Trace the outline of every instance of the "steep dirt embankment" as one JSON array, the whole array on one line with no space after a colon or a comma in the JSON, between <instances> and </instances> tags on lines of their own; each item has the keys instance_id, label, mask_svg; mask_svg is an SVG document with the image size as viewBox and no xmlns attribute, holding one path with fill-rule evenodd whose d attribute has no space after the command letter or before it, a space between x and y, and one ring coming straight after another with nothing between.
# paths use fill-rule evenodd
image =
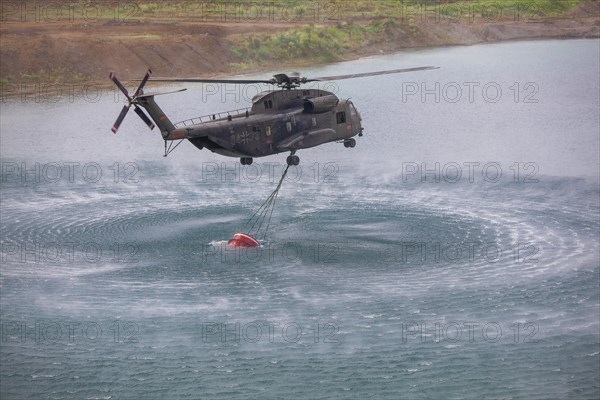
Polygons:
<instances>
[{"instance_id":1,"label":"steep dirt embankment","mask_svg":"<svg viewBox=\"0 0 600 400\"><path fill-rule=\"evenodd\" d=\"M91 21L75 20L63 21L7 21L0 23L0 81L4 87L23 81L55 82L92 81L106 82L107 71L117 71L126 79L140 77L149 65L161 76L206 76L239 72L239 66L249 59L231 49L256 34L259 41L270 35L314 25L303 23L251 22L204 22L191 19L166 22L151 19L117 23L111 19ZM598 15L598 1L581 4L564 16L518 21L511 19L490 22L465 20L447 21L422 19L390 24L373 36L361 37L359 44L347 46L353 39L344 38L346 45L339 54L324 61L355 58L364 55L394 51L408 48L471 44L507 40L555 38L600 38L600 19ZM250 63L246 70L287 68L314 62L319 58L296 58L277 61L269 60L262 63ZM365 20L351 19L349 23L366 25L373 22L373 17ZM328 25L345 29L338 20Z\"/></svg>"}]
</instances>

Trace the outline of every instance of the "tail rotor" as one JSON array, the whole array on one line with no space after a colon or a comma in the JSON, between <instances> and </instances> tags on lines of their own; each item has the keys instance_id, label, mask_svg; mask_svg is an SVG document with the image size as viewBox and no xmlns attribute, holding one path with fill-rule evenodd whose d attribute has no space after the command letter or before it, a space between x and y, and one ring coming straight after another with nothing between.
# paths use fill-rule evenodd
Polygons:
<instances>
[{"instance_id":1,"label":"tail rotor","mask_svg":"<svg viewBox=\"0 0 600 400\"><path fill-rule=\"evenodd\" d=\"M111 130L116 134L116 133L129 110L133 106L136 113L151 130L156 126L145 113L138 106L138 96L143 95L143 88L153 72L149 69L132 97L127 90L117 78L115 74L110 72L109 77L121 91L126 96L128 104L124 106L119 115Z\"/></svg>"}]
</instances>

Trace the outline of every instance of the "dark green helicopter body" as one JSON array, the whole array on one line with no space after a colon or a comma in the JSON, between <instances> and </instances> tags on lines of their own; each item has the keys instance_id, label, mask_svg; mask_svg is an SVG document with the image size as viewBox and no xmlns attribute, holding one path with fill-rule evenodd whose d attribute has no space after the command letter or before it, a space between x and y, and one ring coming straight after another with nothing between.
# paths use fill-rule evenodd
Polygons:
<instances>
[{"instance_id":1,"label":"dark green helicopter body","mask_svg":"<svg viewBox=\"0 0 600 400\"><path fill-rule=\"evenodd\" d=\"M111 72L110 77L125 94L129 103L124 107L112 129L115 133L132 104L135 111L151 129L158 126L165 141L165 157L171 150L171 146L167 147L166 143L186 139L199 149L206 148L213 152L230 157L239 157L242 164L251 164L254 157L261 157L284 152L291 152L286 161L288 165L299 165L299 158L294 154L297 150L309 148L331 142L341 142L347 147L354 147L356 143L354 136L362 136L361 116L350 100L340 99L331 92L319 89L302 89L298 87L303 83L317 81L335 80L429 69L435 67L421 67L408 69L309 79L293 75L279 74L269 81L245 80L231 80L163 78L153 81L184 82L243 83L269 83L278 85L283 89L259 93L252 100L251 108L204 116L173 124L166 116L154 100L154 96L167 93L144 94L142 90L151 74L150 69L132 97ZM138 105L146 109L152 120L145 115Z\"/></svg>"}]
</instances>

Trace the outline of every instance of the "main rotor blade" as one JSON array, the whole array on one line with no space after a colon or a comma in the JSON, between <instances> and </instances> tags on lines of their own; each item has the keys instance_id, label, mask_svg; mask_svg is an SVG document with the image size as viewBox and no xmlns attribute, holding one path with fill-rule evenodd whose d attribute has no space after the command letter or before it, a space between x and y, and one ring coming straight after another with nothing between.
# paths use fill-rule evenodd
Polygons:
<instances>
[{"instance_id":1,"label":"main rotor blade","mask_svg":"<svg viewBox=\"0 0 600 400\"><path fill-rule=\"evenodd\" d=\"M363 73L351 74L345 75L329 76L313 78L306 79L305 83L306 82L319 81L328 81L348 79L380 75L392 74L410 72L425 70L438 69L439 67L428 66L424 67L420 67L401 69L379 71Z\"/></svg>"},{"instance_id":2,"label":"main rotor blade","mask_svg":"<svg viewBox=\"0 0 600 400\"><path fill-rule=\"evenodd\" d=\"M131 105L125 105L122 110L112 128L112 132L116 134L117 131L119 127L126 115Z\"/></svg>"},{"instance_id":3,"label":"main rotor blade","mask_svg":"<svg viewBox=\"0 0 600 400\"><path fill-rule=\"evenodd\" d=\"M228 79L215 79L193 78L164 78L158 77L150 79L153 82L186 82L209 83L222 83L245 84L261 83L268 84L276 84L276 81L272 79L270 80L250 80Z\"/></svg>"},{"instance_id":4,"label":"main rotor blade","mask_svg":"<svg viewBox=\"0 0 600 400\"><path fill-rule=\"evenodd\" d=\"M134 95L135 98L140 92L143 88L146 83L152 74L151 68L150 70L149 68L146 74L142 80Z\"/></svg>"},{"instance_id":5,"label":"main rotor blade","mask_svg":"<svg viewBox=\"0 0 600 400\"><path fill-rule=\"evenodd\" d=\"M122 85L113 72L112 71L109 75L109 77L117 86L125 95L130 101L132 100L126 88Z\"/></svg>"},{"instance_id":6,"label":"main rotor blade","mask_svg":"<svg viewBox=\"0 0 600 400\"><path fill-rule=\"evenodd\" d=\"M352 74L345 75L329 76L313 78L302 78L294 76L290 76L283 74L279 74L270 80L222 79L187 78L163 78L159 77L150 79L154 82L174 82L219 83L246 84L262 83L267 84L279 84L288 82L297 83L302 83L318 81L327 81L347 79L371 76L390 74L410 72L425 70L436 69L440 67L427 66L425 67L407 68L403 69L389 70Z\"/></svg>"},{"instance_id":7,"label":"main rotor blade","mask_svg":"<svg viewBox=\"0 0 600 400\"><path fill-rule=\"evenodd\" d=\"M134 110L147 125L151 130L155 127L154 123L150 120L142 110L136 105L134 106Z\"/></svg>"}]
</instances>

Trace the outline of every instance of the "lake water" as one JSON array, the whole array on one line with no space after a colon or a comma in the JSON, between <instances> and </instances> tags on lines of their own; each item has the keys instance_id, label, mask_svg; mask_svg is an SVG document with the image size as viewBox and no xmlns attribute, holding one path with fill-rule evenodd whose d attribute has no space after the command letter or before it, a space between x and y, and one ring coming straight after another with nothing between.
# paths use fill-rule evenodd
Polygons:
<instances>
[{"instance_id":1,"label":"lake water","mask_svg":"<svg viewBox=\"0 0 600 400\"><path fill-rule=\"evenodd\" d=\"M231 250L224 245L275 188L286 154L255 160L254 166L242 168L236 159L222 157L184 143L165 159L162 138L130 113L116 136L109 131L122 105L113 91L59 96L26 96L1 103L1 284L0 398L5 399L119 399L288 397L309 398L598 398L600 393L599 220L600 47L598 39L507 43L404 52L304 70L309 77L429 65L440 66L437 70L341 81L327 88L353 101L362 115L365 133L353 150L336 143L298 152L301 168L292 169L281 189L268 235L260 250ZM191 84L187 92L156 98L173 121L245 106L259 88Z\"/></svg>"}]
</instances>

